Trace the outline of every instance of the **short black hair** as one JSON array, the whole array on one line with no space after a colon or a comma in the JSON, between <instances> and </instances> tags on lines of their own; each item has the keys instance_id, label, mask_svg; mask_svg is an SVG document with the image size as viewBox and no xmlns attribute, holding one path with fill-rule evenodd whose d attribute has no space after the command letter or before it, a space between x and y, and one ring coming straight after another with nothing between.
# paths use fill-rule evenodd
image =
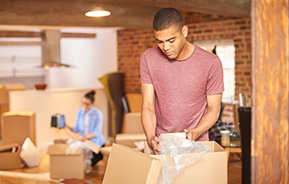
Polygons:
<instances>
[{"instance_id":1,"label":"short black hair","mask_svg":"<svg viewBox=\"0 0 289 184\"><path fill-rule=\"evenodd\" d=\"M175 28L178 28L181 32L183 25L184 27L184 20L182 15L177 9L173 8L164 8L160 10L156 13L156 14L153 21L153 28L155 31L159 31L167 29L171 27L172 26L178 26Z\"/></svg>"},{"instance_id":2,"label":"short black hair","mask_svg":"<svg viewBox=\"0 0 289 184\"><path fill-rule=\"evenodd\" d=\"M93 103L95 98L94 99L94 95L97 93L93 90L91 90L91 91L86 94L85 94L84 98L88 98L91 102L92 103Z\"/></svg>"}]
</instances>

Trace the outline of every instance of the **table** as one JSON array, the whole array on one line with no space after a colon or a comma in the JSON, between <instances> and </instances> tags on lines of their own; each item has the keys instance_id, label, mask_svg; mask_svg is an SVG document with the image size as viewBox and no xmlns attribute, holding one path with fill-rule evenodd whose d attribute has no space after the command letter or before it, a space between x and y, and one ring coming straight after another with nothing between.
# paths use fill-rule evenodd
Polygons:
<instances>
[{"instance_id":1,"label":"table","mask_svg":"<svg viewBox=\"0 0 289 184\"><path fill-rule=\"evenodd\" d=\"M218 142L227 152L227 158L229 163L229 157L230 153L242 153L241 146L241 137L235 137L234 139L230 139L230 144L226 146L221 144L220 138L215 140L217 141L215 142Z\"/></svg>"}]
</instances>

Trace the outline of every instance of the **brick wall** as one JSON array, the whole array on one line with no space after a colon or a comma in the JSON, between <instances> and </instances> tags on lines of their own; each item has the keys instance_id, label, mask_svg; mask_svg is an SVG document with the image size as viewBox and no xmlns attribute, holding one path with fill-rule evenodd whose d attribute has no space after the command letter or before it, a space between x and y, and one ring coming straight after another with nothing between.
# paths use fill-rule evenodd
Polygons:
<instances>
[{"instance_id":1,"label":"brick wall","mask_svg":"<svg viewBox=\"0 0 289 184\"><path fill-rule=\"evenodd\" d=\"M232 38L234 40L235 50L235 100L238 100L238 94L241 93L247 97L247 105L251 106L251 90L252 86L251 77L251 24L250 19L246 18L247 19L235 19L198 23L190 23L186 24L189 28L188 41L204 40L228 38ZM149 48L157 46L154 37L153 31L145 29L125 29L118 31L118 70L125 72L125 92L130 93L140 93L141 89L139 65L141 53ZM225 108L222 117L222 121L233 121L232 107L231 104L225 104Z\"/></svg>"}]
</instances>

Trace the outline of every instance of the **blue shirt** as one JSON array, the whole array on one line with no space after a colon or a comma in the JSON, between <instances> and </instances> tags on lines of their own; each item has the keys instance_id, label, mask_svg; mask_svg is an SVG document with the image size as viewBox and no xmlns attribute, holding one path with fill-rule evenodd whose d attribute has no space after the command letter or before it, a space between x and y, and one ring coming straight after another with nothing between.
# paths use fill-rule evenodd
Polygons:
<instances>
[{"instance_id":1,"label":"blue shirt","mask_svg":"<svg viewBox=\"0 0 289 184\"><path fill-rule=\"evenodd\" d=\"M89 117L88 122L88 133L94 133L95 137L90 139L92 141L96 144L100 146L103 146L105 143L104 137L103 136L101 132L102 132L103 120L103 116L102 112L94 107L91 107L91 108L88 114ZM84 107L80 109L79 109L77 113L76 119L76 123L74 129L73 127L73 132L77 133L80 132L80 137L82 138L85 134L85 127L84 123L85 117L85 109Z\"/></svg>"}]
</instances>

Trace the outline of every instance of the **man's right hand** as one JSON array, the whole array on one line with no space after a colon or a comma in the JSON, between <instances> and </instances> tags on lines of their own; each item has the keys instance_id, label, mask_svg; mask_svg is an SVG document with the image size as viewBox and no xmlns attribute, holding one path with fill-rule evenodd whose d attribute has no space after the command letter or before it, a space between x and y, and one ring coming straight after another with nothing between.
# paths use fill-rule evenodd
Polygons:
<instances>
[{"instance_id":1,"label":"man's right hand","mask_svg":"<svg viewBox=\"0 0 289 184\"><path fill-rule=\"evenodd\" d=\"M151 148L155 155L159 155L161 151L161 150L162 149L158 148L159 138L155 136L156 137L152 137L148 142L149 147Z\"/></svg>"}]
</instances>

